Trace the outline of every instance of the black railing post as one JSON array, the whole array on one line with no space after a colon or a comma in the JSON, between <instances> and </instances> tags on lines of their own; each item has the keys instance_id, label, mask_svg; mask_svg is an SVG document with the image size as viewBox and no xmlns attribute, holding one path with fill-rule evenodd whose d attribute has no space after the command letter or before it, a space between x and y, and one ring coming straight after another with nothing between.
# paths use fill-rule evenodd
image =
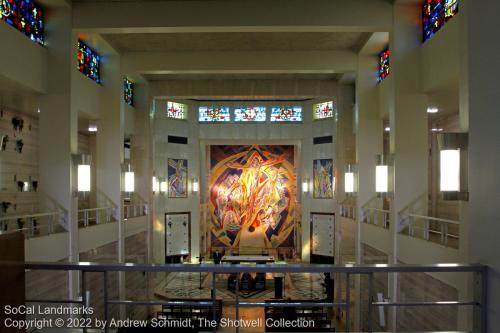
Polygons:
<instances>
[{"instance_id":1,"label":"black railing post","mask_svg":"<svg viewBox=\"0 0 500 333\"><path fill-rule=\"evenodd\" d=\"M235 298L236 302L235 307L235 320L238 321L239 319L239 273L236 274L237 278L235 280ZM236 333L240 332L239 331L239 325L236 325Z\"/></svg>"},{"instance_id":2,"label":"black railing post","mask_svg":"<svg viewBox=\"0 0 500 333\"><path fill-rule=\"evenodd\" d=\"M374 275L373 273L369 273L369 278L368 299L368 331L371 333L373 332L373 298L374 279Z\"/></svg>"},{"instance_id":3,"label":"black railing post","mask_svg":"<svg viewBox=\"0 0 500 333\"><path fill-rule=\"evenodd\" d=\"M105 333L109 332L108 331L108 284L108 272L106 271L104 271L103 280L103 285L104 309L104 315L105 325L104 329Z\"/></svg>"},{"instance_id":4,"label":"black railing post","mask_svg":"<svg viewBox=\"0 0 500 333\"><path fill-rule=\"evenodd\" d=\"M216 294L216 272L213 272L212 275L212 304L213 308L212 311L213 318L211 319L216 321L217 319L216 311L217 311L216 307L217 303ZM215 325L213 328L213 332L215 333L217 329L217 328Z\"/></svg>"},{"instance_id":5,"label":"black railing post","mask_svg":"<svg viewBox=\"0 0 500 333\"><path fill-rule=\"evenodd\" d=\"M83 269L81 272L81 284L82 304L85 309L88 305L87 295L86 288L86 273ZM87 332L86 322L87 314L86 316L86 311L83 311L83 313L82 317L85 319L84 322L83 333Z\"/></svg>"},{"instance_id":6,"label":"black railing post","mask_svg":"<svg viewBox=\"0 0 500 333\"><path fill-rule=\"evenodd\" d=\"M350 273L346 273L346 314L345 331L346 333L350 332Z\"/></svg>"}]
</instances>

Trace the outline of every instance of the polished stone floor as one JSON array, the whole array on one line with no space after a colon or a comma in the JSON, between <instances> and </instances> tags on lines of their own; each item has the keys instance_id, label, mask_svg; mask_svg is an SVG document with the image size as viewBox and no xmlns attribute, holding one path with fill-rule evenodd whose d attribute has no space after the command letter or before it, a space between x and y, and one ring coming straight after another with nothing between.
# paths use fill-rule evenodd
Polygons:
<instances>
[{"instance_id":1,"label":"polished stone floor","mask_svg":"<svg viewBox=\"0 0 500 333\"><path fill-rule=\"evenodd\" d=\"M192 273L182 272L168 274L158 283L155 289L155 296L165 299L180 298L211 298L212 275L205 273ZM322 274L316 273L298 273L290 274L286 273L284 277L284 298L299 299L308 299L319 300L326 297L324 288L321 284L323 281ZM272 274L266 274L266 290L249 296L242 295L246 300L261 301L268 299L274 298L274 282ZM216 293L217 297L223 300L234 300L235 294L227 289L227 274L221 274L217 276L216 287Z\"/></svg>"}]
</instances>

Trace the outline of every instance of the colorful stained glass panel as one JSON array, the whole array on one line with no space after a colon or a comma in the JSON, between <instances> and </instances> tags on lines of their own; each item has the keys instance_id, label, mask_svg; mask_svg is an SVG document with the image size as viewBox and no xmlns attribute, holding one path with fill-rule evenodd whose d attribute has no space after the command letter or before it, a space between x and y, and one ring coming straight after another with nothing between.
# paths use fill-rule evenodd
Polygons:
<instances>
[{"instance_id":1,"label":"colorful stained glass panel","mask_svg":"<svg viewBox=\"0 0 500 333\"><path fill-rule=\"evenodd\" d=\"M101 83L100 72L100 56L93 50L80 40L78 40L78 51L77 55L78 63L78 68L80 72L97 83Z\"/></svg>"},{"instance_id":2,"label":"colorful stained glass panel","mask_svg":"<svg viewBox=\"0 0 500 333\"><path fill-rule=\"evenodd\" d=\"M445 0L445 20L447 21L457 14L458 12L458 0Z\"/></svg>"},{"instance_id":3,"label":"colorful stained glass panel","mask_svg":"<svg viewBox=\"0 0 500 333\"><path fill-rule=\"evenodd\" d=\"M271 122L302 122L302 106L291 106L287 107L281 106L276 106L272 107L271 114Z\"/></svg>"},{"instance_id":4,"label":"colorful stained glass panel","mask_svg":"<svg viewBox=\"0 0 500 333\"><path fill-rule=\"evenodd\" d=\"M218 107L212 106L199 106L199 122L230 122L230 114L229 107L225 106Z\"/></svg>"},{"instance_id":5,"label":"colorful stained glass panel","mask_svg":"<svg viewBox=\"0 0 500 333\"><path fill-rule=\"evenodd\" d=\"M235 117L234 122L266 122L266 106L250 106L248 107L237 107L234 111Z\"/></svg>"},{"instance_id":6,"label":"colorful stained glass panel","mask_svg":"<svg viewBox=\"0 0 500 333\"><path fill-rule=\"evenodd\" d=\"M323 103L315 104L313 107L313 112L314 119L321 119L330 118L334 117L334 113L335 113L333 101L329 101Z\"/></svg>"},{"instance_id":7,"label":"colorful stained glass panel","mask_svg":"<svg viewBox=\"0 0 500 333\"><path fill-rule=\"evenodd\" d=\"M378 82L381 82L389 76L390 72L390 55L391 53L389 49L387 48L379 54L378 76L378 79L377 77Z\"/></svg>"},{"instance_id":8,"label":"colorful stained glass panel","mask_svg":"<svg viewBox=\"0 0 500 333\"><path fill-rule=\"evenodd\" d=\"M450 19L455 16L458 12L458 0L425 0L423 7L422 19L423 31L423 40L424 42L430 38Z\"/></svg>"},{"instance_id":9,"label":"colorful stained glass panel","mask_svg":"<svg viewBox=\"0 0 500 333\"><path fill-rule=\"evenodd\" d=\"M125 78L124 81L124 99L127 104L131 106L133 106L134 100L133 101L134 89L134 85L132 81L131 81L127 78Z\"/></svg>"},{"instance_id":10,"label":"colorful stained glass panel","mask_svg":"<svg viewBox=\"0 0 500 333\"><path fill-rule=\"evenodd\" d=\"M181 103L171 102L167 102L167 117L171 118L180 119L186 119L187 117L187 105Z\"/></svg>"},{"instance_id":11,"label":"colorful stained glass panel","mask_svg":"<svg viewBox=\"0 0 500 333\"><path fill-rule=\"evenodd\" d=\"M41 6L40 6L35 2L31 0L0 0L0 19L22 32L33 41L45 46L45 41L44 28L45 24L44 19L44 12Z\"/></svg>"}]
</instances>

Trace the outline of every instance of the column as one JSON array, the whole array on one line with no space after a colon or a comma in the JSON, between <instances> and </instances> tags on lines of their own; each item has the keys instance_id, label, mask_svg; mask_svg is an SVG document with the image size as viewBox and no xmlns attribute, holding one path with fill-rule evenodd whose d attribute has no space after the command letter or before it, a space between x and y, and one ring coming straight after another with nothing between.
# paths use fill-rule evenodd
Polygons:
<instances>
[{"instance_id":1,"label":"column","mask_svg":"<svg viewBox=\"0 0 500 333\"><path fill-rule=\"evenodd\" d=\"M394 4L394 22L393 31L390 35L391 64L393 85L392 90L393 97L389 100L390 144L390 151L394 158L394 172L393 199L391 203L391 219L390 229L393 239L392 253L390 253L390 261L394 264L398 264L398 233L405 227L399 219L399 212L403 211L411 202L422 196L427 196L428 186L428 153L429 149L428 134L427 97L420 90L420 66L421 26L415 23L421 21L421 1L401 1ZM397 275L392 273L389 277L389 296L393 301L397 301L398 290ZM389 327L396 331L396 309L391 309L389 320Z\"/></svg>"},{"instance_id":2,"label":"column","mask_svg":"<svg viewBox=\"0 0 500 333\"><path fill-rule=\"evenodd\" d=\"M51 6L50 29L47 34L47 69L46 94L41 97L40 130L40 153L39 157L40 169L40 193L53 205L58 205L67 212L65 228L68 232L68 262L79 262L78 239L78 223L77 219L78 201L73 192L75 190L76 172L72 162L72 154L77 154L77 123L78 115L77 110L71 106L71 72L76 66L76 55L72 41L72 13L71 8L65 1L58 1ZM75 300L78 296L79 287L78 280L78 273L71 271L69 275L68 287L69 293L68 297Z\"/></svg>"},{"instance_id":3,"label":"column","mask_svg":"<svg viewBox=\"0 0 500 333\"><path fill-rule=\"evenodd\" d=\"M374 54L362 51L359 55L356 88L356 100L354 125L356 137L356 162L358 170L358 190L356 204L357 230L355 238L356 245L356 262L362 265L362 244L363 236L361 230L361 207L376 196L375 187L375 171L376 161L375 156L382 153L383 149L383 123L379 116L376 76L377 60ZM354 330L360 331L361 309L361 302L367 302L361 298L361 277L357 275L355 290L358 292L356 304L355 325Z\"/></svg>"},{"instance_id":4,"label":"column","mask_svg":"<svg viewBox=\"0 0 500 333\"><path fill-rule=\"evenodd\" d=\"M468 235L467 254L467 262L478 262L489 266L489 274L488 289L489 301L486 307L486 314L488 319L487 332L495 332L500 330L500 291L500 261L497 256L500 251L500 243L497 238L500 233L500 211L497 206L500 201L500 178L498 174L500 163L500 138L499 131L500 115L497 98L500 84L500 69L498 55L500 48L500 44L492 41L497 40L500 29L498 22L498 14L500 10L500 2L493 0L486 0L480 1L469 0L461 2L462 19L467 20L461 37L468 38L465 44L467 56L462 82L466 88L464 92L465 96L461 100L460 111L468 112L469 128L469 185L468 224L465 231Z\"/></svg>"},{"instance_id":5,"label":"column","mask_svg":"<svg viewBox=\"0 0 500 333\"><path fill-rule=\"evenodd\" d=\"M117 260L120 264L125 262L125 249L124 245L125 235L125 226L122 214L123 210L123 202L121 189L122 167L124 152L124 122L123 79L120 74L120 57L113 52L108 50L103 56L105 69L102 79L103 83L100 96L100 118L98 123L96 164L97 168L96 175L97 191L117 206L116 214L118 239L117 244ZM119 287L118 285L120 299L125 296L125 275L123 271L118 274ZM120 307L120 317L124 317L123 307Z\"/></svg>"}]
</instances>

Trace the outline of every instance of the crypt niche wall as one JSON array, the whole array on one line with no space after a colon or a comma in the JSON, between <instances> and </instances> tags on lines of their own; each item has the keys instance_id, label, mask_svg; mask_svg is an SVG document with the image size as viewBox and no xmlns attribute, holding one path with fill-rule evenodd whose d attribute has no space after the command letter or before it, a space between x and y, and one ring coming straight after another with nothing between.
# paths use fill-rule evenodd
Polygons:
<instances>
[{"instance_id":1,"label":"crypt niche wall","mask_svg":"<svg viewBox=\"0 0 500 333\"><path fill-rule=\"evenodd\" d=\"M209 150L209 160L207 217L209 243L210 247L241 254L256 254L270 253L293 257L296 246L296 221L298 210L296 191L295 146L291 145L210 145Z\"/></svg>"}]
</instances>

